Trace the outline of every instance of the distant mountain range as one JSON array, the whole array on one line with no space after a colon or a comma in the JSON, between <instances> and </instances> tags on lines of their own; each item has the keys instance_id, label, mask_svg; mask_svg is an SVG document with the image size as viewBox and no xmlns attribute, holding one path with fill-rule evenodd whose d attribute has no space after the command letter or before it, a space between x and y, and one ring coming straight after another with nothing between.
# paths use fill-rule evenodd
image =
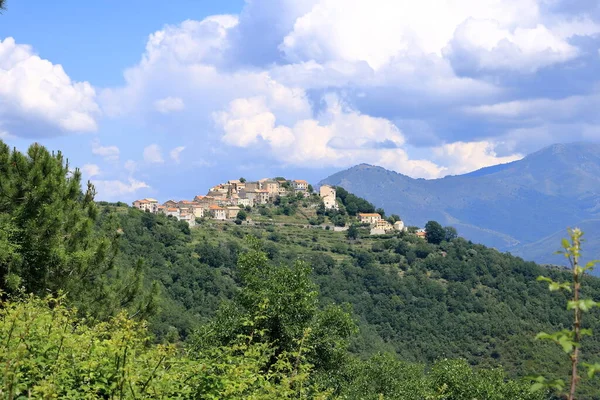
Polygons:
<instances>
[{"instance_id":1,"label":"distant mountain range","mask_svg":"<svg viewBox=\"0 0 600 400\"><path fill-rule=\"evenodd\" d=\"M553 254L560 247L560 239L566 236L566 228L580 226L586 233L586 258L600 257L600 145L589 143L573 143L552 145L515 162L484 168L467 174L431 180L416 179L375 166L362 164L337 173L325 179L320 183L339 186L384 208L386 212L399 214L408 225L424 226L427 221L436 220L445 225L451 225L457 228L462 237L542 263L563 264L565 260Z\"/></svg>"}]
</instances>

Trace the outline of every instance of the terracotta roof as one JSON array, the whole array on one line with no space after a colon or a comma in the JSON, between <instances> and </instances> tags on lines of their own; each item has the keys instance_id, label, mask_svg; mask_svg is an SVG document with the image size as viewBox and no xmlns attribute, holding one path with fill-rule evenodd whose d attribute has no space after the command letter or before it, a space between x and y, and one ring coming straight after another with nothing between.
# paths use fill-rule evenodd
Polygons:
<instances>
[{"instance_id":1,"label":"terracotta roof","mask_svg":"<svg viewBox=\"0 0 600 400\"><path fill-rule=\"evenodd\" d=\"M144 204L149 203L149 201L144 199L140 200L137 200L133 202L136 203L140 203Z\"/></svg>"},{"instance_id":2,"label":"terracotta roof","mask_svg":"<svg viewBox=\"0 0 600 400\"><path fill-rule=\"evenodd\" d=\"M294 180L294 182L299 183L309 183L305 180Z\"/></svg>"},{"instance_id":3,"label":"terracotta roof","mask_svg":"<svg viewBox=\"0 0 600 400\"><path fill-rule=\"evenodd\" d=\"M373 216L381 217L381 215L377 213L359 213L359 216L362 217L375 217Z\"/></svg>"},{"instance_id":4,"label":"terracotta roof","mask_svg":"<svg viewBox=\"0 0 600 400\"><path fill-rule=\"evenodd\" d=\"M167 208L167 211L172 212L179 211L179 209L177 208Z\"/></svg>"},{"instance_id":5,"label":"terracotta roof","mask_svg":"<svg viewBox=\"0 0 600 400\"><path fill-rule=\"evenodd\" d=\"M216 205L211 205L209 208L212 210L224 210L223 208Z\"/></svg>"},{"instance_id":6,"label":"terracotta roof","mask_svg":"<svg viewBox=\"0 0 600 400\"><path fill-rule=\"evenodd\" d=\"M178 203L188 204L192 204L194 203L193 201L183 200Z\"/></svg>"}]
</instances>

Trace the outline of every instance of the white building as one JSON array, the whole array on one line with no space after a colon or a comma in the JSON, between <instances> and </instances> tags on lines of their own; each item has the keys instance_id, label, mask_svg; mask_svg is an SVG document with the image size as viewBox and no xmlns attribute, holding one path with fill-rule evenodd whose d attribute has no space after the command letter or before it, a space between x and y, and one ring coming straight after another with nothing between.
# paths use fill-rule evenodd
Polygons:
<instances>
[{"instance_id":1,"label":"white building","mask_svg":"<svg viewBox=\"0 0 600 400\"><path fill-rule=\"evenodd\" d=\"M177 219L180 221L184 221L187 222L190 227L192 227L196 225L195 221L195 217L193 213L186 212L182 212Z\"/></svg>"},{"instance_id":2,"label":"white building","mask_svg":"<svg viewBox=\"0 0 600 400\"><path fill-rule=\"evenodd\" d=\"M382 219L380 214L376 213L359 213L358 215L361 223L367 223L365 224L375 225Z\"/></svg>"},{"instance_id":3,"label":"white building","mask_svg":"<svg viewBox=\"0 0 600 400\"><path fill-rule=\"evenodd\" d=\"M403 221L401 220L399 221L397 221L393 224L394 230L399 231L403 231L405 229L405 225Z\"/></svg>"},{"instance_id":4,"label":"white building","mask_svg":"<svg viewBox=\"0 0 600 400\"><path fill-rule=\"evenodd\" d=\"M320 187L319 193L322 200L326 209L333 209L337 210L339 207L336 198L336 189L333 187L328 185L324 185Z\"/></svg>"},{"instance_id":5,"label":"white building","mask_svg":"<svg viewBox=\"0 0 600 400\"><path fill-rule=\"evenodd\" d=\"M305 180L293 180L291 183L293 188L297 191L306 191L308 188L308 182Z\"/></svg>"},{"instance_id":6,"label":"white building","mask_svg":"<svg viewBox=\"0 0 600 400\"><path fill-rule=\"evenodd\" d=\"M150 198L145 198L147 199L137 200L133 202L133 207L137 208L143 211L147 211L153 213L157 213L159 204L158 205L158 200Z\"/></svg>"},{"instance_id":7,"label":"white building","mask_svg":"<svg viewBox=\"0 0 600 400\"><path fill-rule=\"evenodd\" d=\"M218 220L226 220L227 218L227 209L219 206L213 205L214 206L210 206L210 211L213 217L214 218Z\"/></svg>"}]
</instances>

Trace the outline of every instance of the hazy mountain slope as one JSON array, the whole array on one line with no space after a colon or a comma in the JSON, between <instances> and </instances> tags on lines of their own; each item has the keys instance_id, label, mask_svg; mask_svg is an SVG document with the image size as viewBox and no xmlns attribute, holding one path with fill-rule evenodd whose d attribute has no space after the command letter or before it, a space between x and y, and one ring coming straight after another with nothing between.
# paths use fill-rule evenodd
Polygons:
<instances>
[{"instance_id":1,"label":"hazy mountain slope","mask_svg":"<svg viewBox=\"0 0 600 400\"><path fill-rule=\"evenodd\" d=\"M321 182L341 186L383 208L389 213L399 213L409 225L422 226L431 219L456 226L464 237L504 250L518 250L524 257L541 260L528 244L534 243L583 221L594 230L599 223L592 221L600 218L600 145L585 143L552 145L515 162L486 168L469 174L432 180L415 179L378 167L362 164L328 177ZM590 242L596 240L590 236Z\"/></svg>"},{"instance_id":2,"label":"hazy mountain slope","mask_svg":"<svg viewBox=\"0 0 600 400\"><path fill-rule=\"evenodd\" d=\"M568 234L566 229L562 229L546 237L533 243L528 244L516 247L511 253L518 256L534 259L541 263L566 265L567 262L563 256L554 254L560 247L561 239L566 238ZM581 221L570 227L577 227L583 230L585 234L584 250L582 254L584 261L600 258L600 228L600 219L593 220ZM596 274L600 274L600 269Z\"/></svg>"}]
</instances>

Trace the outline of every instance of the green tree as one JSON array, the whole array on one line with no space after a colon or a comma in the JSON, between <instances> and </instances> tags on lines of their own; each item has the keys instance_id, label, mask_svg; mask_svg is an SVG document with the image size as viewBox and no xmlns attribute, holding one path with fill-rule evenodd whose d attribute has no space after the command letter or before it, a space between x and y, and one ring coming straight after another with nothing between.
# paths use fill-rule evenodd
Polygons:
<instances>
[{"instance_id":1,"label":"green tree","mask_svg":"<svg viewBox=\"0 0 600 400\"><path fill-rule=\"evenodd\" d=\"M314 189L312 185L310 183L307 188L308 193L313 193L314 191Z\"/></svg>"},{"instance_id":2,"label":"green tree","mask_svg":"<svg viewBox=\"0 0 600 400\"><path fill-rule=\"evenodd\" d=\"M297 350L299 346L305 346L306 355L311 363L323 368L329 368L340 363L347 349L349 336L355 331L355 326L347 311L340 307L331 305L319 311L317 286L310 279L312 268L304 262L297 261L290 265L276 265L271 262L256 238L248 238L250 250L240 255L238 262L238 272L242 287L235 301L227 304L219 310L216 319L204 328L195 338L200 348L217 343L224 345L232 342L240 334L251 335L255 332L262 332L264 341L274 345L275 356ZM251 327L246 324L247 320L254 321Z\"/></svg>"},{"instance_id":3,"label":"green tree","mask_svg":"<svg viewBox=\"0 0 600 400\"><path fill-rule=\"evenodd\" d=\"M435 244L440 244L445 238L446 232L442 226L438 222L434 221L430 221L425 225L426 235L426 239L428 243Z\"/></svg>"},{"instance_id":4,"label":"green tree","mask_svg":"<svg viewBox=\"0 0 600 400\"><path fill-rule=\"evenodd\" d=\"M246 181L247 180L243 177L240 177L239 180L241 183L245 183Z\"/></svg>"},{"instance_id":5,"label":"green tree","mask_svg":"<svg viewBox=\"0 0 600 400\"><path fill-rule=\"evenodd\" d=\"M346 232L346 235L347 239L354 240L358 239L359 237L359 231L358 227L354 224L352 224Z\"/></svg>"},{"instance_id":6,"label":"green tree","mask_svg":"<svg viewBox=\"0 0 600 400\"><path fill-rule=\"evenodd\" d=\"M387 218L387 221L392 224L393 224L398 221L402 221L401 220L400 216L396 214L392 214L391 216Z\"/></svg>"},{"instance_id":7,"label":"green tree","mask_svg":"<svg viewBox=\"0 0 600 400\"><path fill-rule=\"evenodd\" d=\"M104 315L109 310L115 311L122 306L131 306L136 300L135 289L140 289L143 264L115 269L115 259L118 249L118 239L121 233L115 220L109 220L98 230L93 229L99 213L94 200L95 190L89 181L85 192L81 192L81 172L77 169L72 171L60 152L52 154L38 144L31 145L26 154L11 150L0 140L0 247L7 249L0 258L0 289L9 293L23 288L26 292L41 295L63 291L84 311L94 311Z\"/></svg>"},{"instance_id":8,"label":"green tree","mask_svg":"<svg viewBox=\"0 0 600 400\"><path fill-rule=\"evenodd\" d=\"M245 221L247 218L247 212L244 210L240 210L237 215L237 219L242 220L240 221Z\"/></svg>"},{"instance_id":9,"label":"green tree","mask_svg":"<svg viewBox=\"0 0 600 400\"><path fill-rule=\"evenodd\" d=\"M458 233L456 229L454 227L448 226L444 228L445 232L445 235L444 240L449 242L450 241L455 239L458 237Z\"/></svg>"}]
</instances>

